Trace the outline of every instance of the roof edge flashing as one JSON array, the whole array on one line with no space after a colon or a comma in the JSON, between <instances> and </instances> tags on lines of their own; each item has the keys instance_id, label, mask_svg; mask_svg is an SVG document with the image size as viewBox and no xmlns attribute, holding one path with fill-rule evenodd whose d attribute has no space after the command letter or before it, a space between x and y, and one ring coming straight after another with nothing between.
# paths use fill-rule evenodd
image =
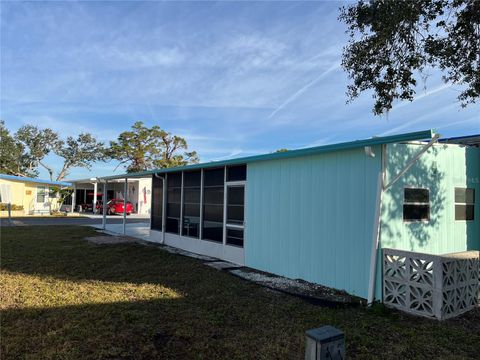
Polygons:
<instances>
[{"instance_id":1,"label":"roof edge flashing","mask_svg":"<svg viewBox=\"0 0 480 360\"><path fill-rule=\"evenodd\" d=\"M61 186L70 187L72 184L69 182L59 181L55 181L25 177L13 175L3 174L4 173L0 174L0 179L14 181L19 181L35 183L44 184L55 186Z\"/></svg>"},{"instance_id":2,"label":"roof edge flashing","mask_svg":"<svg viewBox=\"0 0 480 360\"><path fill-rule=\"evenodd\" d=\"M433 138L435 131L431 129L422 131L379 137L374 137L366 139L318 146L314 147L291 150L283 152L276 152L245 157L188 165L179 167L155 169L136 173L124 174L102 177L101 178L106 180L130 177L140 177L157 173L166 173L185 170L192 170L204 168L209 168L246 163L273 160L298 157L337 151L341 151L370 146L416 140L429 140Z\"/></svg>"}]
</instances>

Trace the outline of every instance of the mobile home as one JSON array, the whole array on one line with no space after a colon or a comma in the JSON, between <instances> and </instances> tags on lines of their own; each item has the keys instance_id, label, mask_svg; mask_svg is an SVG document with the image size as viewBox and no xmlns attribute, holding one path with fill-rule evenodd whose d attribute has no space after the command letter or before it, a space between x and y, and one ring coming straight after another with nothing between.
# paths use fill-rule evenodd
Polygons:
<instances>
[{"instance_id":1,"label":"mobile home","mask_svg":"<svg viewBox=\"0 0 480 360\"><path fill-rule=\"evenodd\" d=\"M480 187L480 150L477 142L467 143L439 140L439 135L430 130L309 148L145 172L128 176L152 176L151 239L168 245L230 261L241 265L292 278L297 278L343 290L360 297L381 299L384 291L382 279L383 264L382 248L437 255L480 249L479 195Z\"/></svg>"},{"instance_id":2,"label":"mobile home","mask_svg":"<svg viewBox=\"0 0 480 360\"><path fill-rule=\"evenodd\" d=\"M50 214L51 211L58 210L58 200L59 194L53 189L68 188L72 183L61 181L52 181L5 174L0 174L0 203L5 204L9 202L14 210L13 214L17 216L26 215L35 215Z\"/></svg>"}]
</instances>

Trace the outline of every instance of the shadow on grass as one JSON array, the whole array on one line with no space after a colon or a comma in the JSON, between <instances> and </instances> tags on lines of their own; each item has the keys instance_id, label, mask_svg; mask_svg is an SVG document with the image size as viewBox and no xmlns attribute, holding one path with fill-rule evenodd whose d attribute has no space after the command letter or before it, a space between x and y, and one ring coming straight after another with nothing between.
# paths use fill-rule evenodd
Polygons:
<instances>
[{"instance_id":1,"label":"shadow on grass","mask_svg":"<svg viewBox=\"0 0 480 360\"><path fill-rule=\"evenodd\" d=\"M156 248L133 244L117 245L93 245L80 239L95 233L91 229L82 227L2 228L2 272L5 280L21 282L22 277L33 278L37 282L35 288L19 283L1 290L10 305L2 310L1 344L2 359L37 358L88 359L92 358L113 359L202 359L284 359L303 358L304 330L328 324L344 330L347 337L347 352L351 358L367 358L380 353L383 358L440 357L473 357L478 354L478 344L480 340L479 314L448 322L439 323L388 312L371 312L360 309L328 309L312 305L293 297L269 290L202 265L198 260L168 253ZM85 281L94 283L98 290L113 283L128 295L128 284L143 285L158 285L172 290L180 296L151 298L147 300L132 299L105 303L78 303L86 291L82 285ZM44 293L62 294L58 300L62 305L41 298ZM79 286L64 288L64 283L73 281Z\"/></svg>"},{"instance_id":2,"label":"shadow on grass","mask_svg":"<svg viewBox=\"0 0 480 360\"><path fill-rule=\"evenodd\" d=\"M2 232L2 271L13 276L32 276L39 280L34 289L22 288L22 296L37 299L38 303L18 303L17 307L2 310L2 358L15 358L26 353L44 359L60 354L63 358L224 358L228 353L230 358L252 358L260 350L270 358L285 358L302 351L305 326L312 327L318 324L331 323L331 314L327 311L305 319L303 312L309 308L297 299L273 292L202 265L198 260L168 253L159 249L135 244L109 245L95 245L80 239L95 233L90 229L81 227L8 228ZM100 282L98 286L112 282L121 287L126 284L147 285L159 285L176 293L179 297L115 302L64 306L51 306L35 297L35 293L55 291L61 294L60 301L81 296L81 285L86 281ZM78 282L79 290L62 288L64 282ZM300 305L297 321L291 321L291 312Z\"/></svg>"}]
</instances>

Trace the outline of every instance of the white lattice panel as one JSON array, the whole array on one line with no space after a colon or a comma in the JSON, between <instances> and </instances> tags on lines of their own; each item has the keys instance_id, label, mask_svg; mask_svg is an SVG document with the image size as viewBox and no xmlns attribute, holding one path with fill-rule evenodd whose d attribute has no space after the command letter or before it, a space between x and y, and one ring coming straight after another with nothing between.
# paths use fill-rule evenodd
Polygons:
<instances>
[{"instance_id":1,"label":"white lattice panel","mask_svg":"<svg viewBox=\"0 0 480 360\"><path fill-rule=\"evenodd\" d=\"M468 252L461 254L456 254L440 256L390 249L383 249L383 302L387 305L413 314L441 319L453 317L465 312L480 304L480 261L478 252Z\"/></svg>"}]
</instances>

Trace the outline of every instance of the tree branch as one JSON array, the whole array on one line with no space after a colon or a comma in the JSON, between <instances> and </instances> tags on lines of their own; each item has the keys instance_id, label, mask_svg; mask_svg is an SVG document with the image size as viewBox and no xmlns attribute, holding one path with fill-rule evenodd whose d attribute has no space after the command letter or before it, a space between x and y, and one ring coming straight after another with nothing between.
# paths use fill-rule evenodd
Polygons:
<instances>
[{"instance_id":1,"label":"tree branch","mask_svg":"<svg viewBox=\"0 0 480 360\"><path fill-rule=\"evenodd\" d=\"M38 163L48 171L50 178L51 181L53 181L53 170L49 167L42 163L42 161L38 161Z\"/></svg>"}]
</instances>

